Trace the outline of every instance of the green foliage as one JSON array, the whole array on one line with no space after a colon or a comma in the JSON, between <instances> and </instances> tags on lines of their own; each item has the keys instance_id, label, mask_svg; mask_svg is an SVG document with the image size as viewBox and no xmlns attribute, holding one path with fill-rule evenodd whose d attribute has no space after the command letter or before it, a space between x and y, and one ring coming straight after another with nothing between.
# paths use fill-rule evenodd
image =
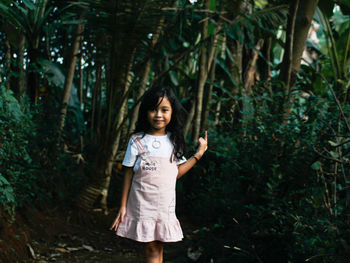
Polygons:
<instances>
[{"instance_id":1,"label":"green foliage","mask_svg":"<svg viewBox=\"0 0 350 263\"><path fill-rule=\"evenodd\" d=\"M54 134L56 126L55 118L52 118L42 113L41 105L31 110L27 109L26 104L21 105L13 95L11 91L1 87L0 90L0 203L9 211L13 214L15 208L24 206L33 205L44 208L52 203L52 201L65 203L75 195L81 186L81 177L78 164L72 154L63 152L59 157L55 153L57 150L57 142ZM66 134L67 136L76 131L67 130ZM57 111L54 102L50 105ZM67 129L75 126L69 125Z\"/></svg>"},{"instance_id":2,"label":"green foliage","mask_svg":"<svg viewBox=\"0 0 350 263\"><path fill-rule=\"evenodd\" d=\"M1 203L12 210L17 206L22 205L33 193L30 189L30 181L33 177L32 171L28 168L31 164L32 160L28 151L30 144L28 136L33 129L33 127L29 117L23 113L21 108L16 99L13 97L12 92L7 90L3 87L0 87L0 137L0 169L1 187L3 190L0 197Z\"/></svg>"},{"instance_id":3,"label":"green foliage","mask_svg":"<svg viewBox=\"0 0 350 263\"><path fill-rule=\"evenodd\" d=\"M1 172L0 175L0 191L1 193L0 198L0 202L12 215L14 212L15 204L15 200L14 191L11 185L7 180L6 178L1 175Z\"/></svg>"},{"instance_id":4,"label":"green foliage","mask_svg":"<svg viewBox=\"0 0 350 263\"><path fill-rule=\"evenodd\" d=\"M350 157L349 131L346 122L350 112L348 102L350 49L349 18L349 0L336 1L340 8L334 8L335 1L321 0L315 19L321 24L318 33L320 45L308 42L306 46L316 52L313 65L302 65L296 86L291 87L292 106L289 121L282 121L281 110L285 104L284 84L276 80L284 50L288 10L289 1L224 1L210 0L208 10L204 10L204 0L191 4L187 1L65 1L3 0L0 6L2 32L0 36L1 40L9 40L11 47L11 66L2 61L6 81L14 91L20 74L18 45L21 34L26 36L24 67L28 74L34 65L30 56L34 51L40 65L40 87L39 104L34 106L18 102L12 92L1 87L0 92L0 203L10 211L22 206L33 204L40 207L49 204L70 206L81 187L90 180L101 158L95 153L104 153L117 128L123 128L120 145L127 139L129 119L125 119L125 125L117 127L116 117L122 106L123 96L129 101L128 118L137 99L138 88L143 79L147 60L151 57L151 66L146 87L161 85L173 87L189 112L200 76L199 65L201 49L205 46L208 57L215 51L215 79L212 83L209 76L204 90L213 84L213 97L206 102L209 107L209 151L191 175L180 181L179 188L185 195L188 213L202 225L198 233L199 241L192 240L202 253L202 262L291 262L339 262L341 256L347 256L350 242L348 210L350 201L348 170ZM63 134L63 143L58 142L56 133L64 82L75 25L82 22L79 17L86 10L84 38L78 57L79 61L69 102L69 109ZM253 49L259 56L253 78L256 85L245 91L242 79L246 81ZM120 192L121 182L116 180L110 199L112 204ZM204 21L208 21L207 39L203 39L201 32ZM151 43L159 25L163 28L157 43ZM247 3L247 12L239 13L238 3ZM130 83L129 92L122 96L126 78ZM213 50L214 34L219 32L217 50ZM7 46L0 47L0 57L6 58ZM258 50L256 45L259 39L264 39L264 46ZM241 54L234 54L240 43L243 49ZM123 74L130 65L130 79ZM239 66L237 55L242 56L243 65ZM83 158L87 161L83 166L80 162Z\"/></svg>"},{"instance_id":5,"label":"green foliage","mask_svg":"<svg viewBox=\"0 0 350 263\"><path fill-rule=\"evenodd\" d=\"M346 253L342 246L344 240L349 240L350 234L346 225L347 217L345 209L347 200L343 198L343 194L337 195L337 202L331 209L337 210L337 217L331 214L324 201L329 190L323 182L332 183L332 178L318 172L332 166L331 162L320 159L313 148L329 147L326 134L337 125L337 117L328 110L335 106L329 100L313 95L306 99L296 95L293 113L288 123L281 123L280 116L271 112L267 105L269 104L268 96L261 96L260 101L255 106L254 120L245 128L240 128L239 124L229 131L225 129L209 132L210 149L207 155L184 181L183 186L187 202L187 212L201 224L207 226L207 230L199 232L200 238L195 245L203 249L203 263L213 258L215 262L296 262L300 262L319 254L327 262L338 262L342 254ZM339 182L339 189L345 186ZM275 97L275 101L281 98ZM303 118L307 114L307 119Z\"/></svg>"}]
</instances>

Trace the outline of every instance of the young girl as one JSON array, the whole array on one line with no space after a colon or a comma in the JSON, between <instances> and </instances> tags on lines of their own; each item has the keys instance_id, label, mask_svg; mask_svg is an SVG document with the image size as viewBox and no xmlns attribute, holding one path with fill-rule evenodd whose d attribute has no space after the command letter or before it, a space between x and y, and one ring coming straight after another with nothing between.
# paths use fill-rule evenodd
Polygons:
<instances>
[{"instance_id":1,"label":"young girl","mask_svg":"<svg viewBox=\"0 0 350 263\"><path fill-rule=\"evenodd\" d=\"M182 240L183 234L178 220L175 214L175 188L176 180L182 176L195 165L207 149L207 131L204 137L199 139L199 146L196 153L186 161L184 156L185 142L182 130L182 124L181 107L171 89L167 88L149 90L145 95L140 106L138 122L136 126L135 133L131 136L123 162L125 173L120 208L117 216L110 229L117 231L117 235L145 243L145 249L146 263L163 263L163 242L174 242Z\"/></svg>"}]
</instances>

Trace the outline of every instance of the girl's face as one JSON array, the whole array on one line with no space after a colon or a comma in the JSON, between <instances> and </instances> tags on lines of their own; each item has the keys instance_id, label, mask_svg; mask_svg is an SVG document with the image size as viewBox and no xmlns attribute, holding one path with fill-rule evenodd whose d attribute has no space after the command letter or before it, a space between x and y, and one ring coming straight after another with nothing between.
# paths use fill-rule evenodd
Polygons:
<instances>
[{"instance_id":1,"label":"girl's face","mask_svg":"<svg viewBox=\"0 0 350 263\"><path fill-rule=\"evenodd\" d=\"M158 103L160 102L160 104L153 110L149 110L147 113L147 118L149 123L151 127L151 132L155 135L164 135L165 133L166 126L170 123L172 114L172 107L167 97L162 97L164 98L159 98Z\"/></svg>"}]
</instances>

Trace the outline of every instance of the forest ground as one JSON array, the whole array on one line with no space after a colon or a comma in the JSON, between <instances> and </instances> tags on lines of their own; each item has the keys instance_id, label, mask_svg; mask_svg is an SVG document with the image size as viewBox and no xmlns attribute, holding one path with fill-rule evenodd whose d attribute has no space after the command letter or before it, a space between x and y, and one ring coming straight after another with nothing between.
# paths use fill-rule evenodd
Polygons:
<instances>
[{"instance_id":1,"label":"forest ground","mask_svg":"<svg viewBox=\"0 0 350 263\"><path fill-rule=\"evenodd\" d=\"M11 262L29 262L44 263L48 262L69 263L77 262L88 263L104 263L115 262L122 263L132 262L134 263L143 262L143 246L139 243L126 239L118 237L109 228L113 221L117 211L111 211L106 215L99 211L84 212L68 211L60 211L54 210L44 214L38 211L28 209L16 217L16 221L7 228L2 224L2 232L0 236L0 247L1 253L9 252L11 255L14 249L17 250L14 257L0 257L0 262L8 262L11 258ZM195 228L187 219L179 217L184 232L185 238L183 242L171 243L165 245L164 249L164 262L170 263L181 262L193 262L188 257L192 254L187 252ZM195 252L192 256L196 257Z\"/></svg>"}]
</instances>

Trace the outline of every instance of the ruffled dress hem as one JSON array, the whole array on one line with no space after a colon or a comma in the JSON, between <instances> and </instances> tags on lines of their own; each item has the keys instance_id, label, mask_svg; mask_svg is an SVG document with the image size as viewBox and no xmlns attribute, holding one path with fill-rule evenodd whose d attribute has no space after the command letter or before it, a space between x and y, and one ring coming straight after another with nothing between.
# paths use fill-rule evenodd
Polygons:
<instances>
[{"instance_id":1,"label":"ruffled dress hem","mask_svg":"<svg viewBox=\"0 0 350 263\"><path fill-rule=\"evenodd\" d=\"M169 221L151 219L147 220L138 220L129 217L125 217L123 222L119 226L116 233L119 236L131 239L136 241L143 242L159 241L164 242L177 242L183 240L183 235L179 221L177 219L167 220Z\"/></svg>"}]
</instances>

